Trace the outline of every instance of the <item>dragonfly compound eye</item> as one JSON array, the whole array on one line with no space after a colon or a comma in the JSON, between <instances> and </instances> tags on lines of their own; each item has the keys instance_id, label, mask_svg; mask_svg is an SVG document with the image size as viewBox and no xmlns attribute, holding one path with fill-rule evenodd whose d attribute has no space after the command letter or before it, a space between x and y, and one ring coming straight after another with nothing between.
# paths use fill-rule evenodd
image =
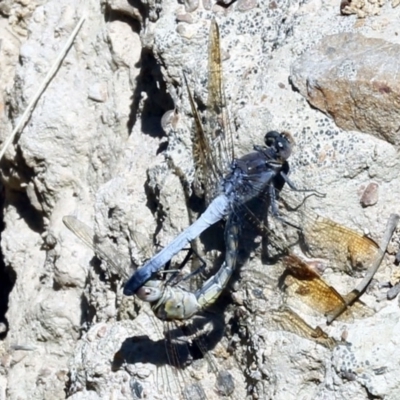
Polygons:
<instances>
[{"instance_id":1,"label":"dragonfly compound eye","mask_svg":"<svg viewBox=\"0 0 400 400\"><path fill-rule=\"evenodd\" d=\"M271 131L267 132L264 138L265 145L268 147L273 147L275 144L278 138L282 136L281 135L279 132L275 131Z\"/></svg>"},{"instance_id":2,"label":"dragonfly compound eye","mask_svg":"<svg viewBox=\"0 0 400 400\"><path fill-rule=\"evenodd\" d=\"M136 293L137 296L142 300L148 302L153 302L159 300L162 296L163 292L160 281L148 281L145 285L138 289Z\"/></svg>"},{"instance_id":3,"label":"dragonfly compound eye","mask_svg":"<svg viewBox=\"0 0 400 400\"><path fill-rule=\"evenodd\" d=\"M290 156L293 142L290 133L285 132L270 131L266 133L264 140L265 144L268 148L273 150L276 158L279 158L285 160Z\"/></svg>"}]
</instances>

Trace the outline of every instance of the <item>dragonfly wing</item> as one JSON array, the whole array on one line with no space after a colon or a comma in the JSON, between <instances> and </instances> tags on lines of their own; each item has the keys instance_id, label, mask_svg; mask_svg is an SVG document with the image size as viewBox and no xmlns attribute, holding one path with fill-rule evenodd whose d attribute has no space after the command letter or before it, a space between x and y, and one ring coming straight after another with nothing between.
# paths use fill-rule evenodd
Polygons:
<instances>
[{"instance_id":1,"label":"dragonfly wing","mask_svg":"<svg viewBox=\"0 0 400 400\"><path fill-rule=\"evenodd\" d=\"M215 20L212 20L209 35L208 66L208 90L207 109L204 126L198 112L192 95L185 77L185 81L188 91L190 104L195 123L195 135L193 139L193 156L196 172L195 183L197 187L202 187L205 193L207 202L209 202L215 192L216 187L221 180L228 171L234 158L232 130L226 104L223 82L221 57L219 28Z\"/></svg>"},{"instance_id":2,"label":"dragonfly wing","mask_svg":"<svg viewBox=\"0 0 400 400\"><path fill-rule=\"evenodd\" d=\"M316 215L311 215L311 213L307 213L308 217L302 226L305 240L308 251L312 254L319 254L337 261L336 266L349 272L355 269L366 269L375 256L380 252L379 247L373 240L351 229L337 223L329 219Z\"/></svg>"},{"instance_id":3,"label":"dragonfly wing","mask_svg":"<svg viewBox=\"0 0 400 400\"><path fill-rule=\"evenodd\" d=\"M217 181L221 178L218 170L213 162L212 154L212 150L204 129L201 119L195 104L194 99L187 81L186 75L184 75L185 84L187 89L190 104L195 126L195 135L193 139L193 159L195 167L195 179L194 184L196 193L201 193L205 190L206 197L210 197L215 183Z\"/></svg>"},{"instance_id":4,"label":"dragonfly wing","mask_svg":"<svg viewBox=\"0 0 400 400\"><path fill-rule=\"evenodd\" d=\"M128 278L128 270L120 265L122 264L116 261L121 259L121 257L112 247L102 243L101 246L97 243L95 235L93 230L87 225L75 217L73 216L63 216L63 222L69 230L73 233L84 242L87 246L93 250L97 257L106 262L117 273L123 278L126 279Z\"/></svg>"},{"instance_id":5,"label":"dragonfly wing","mask_svg":"<svg viewBox=\"0 0 400 400\"><path fill-rule=\"evenodd\" d=\"M372 239L356 231L328 218L321 216L309 208L305 200L299 202L287 191L281 197L282 209L279 216L285 221L290 223L292 227L284 223L283 225L287 237L295 237L299 242L301 248L308 256L327 259L330 265L333 269L345 271L349 273L367 269L370 264L381 251L378 244ZM276 228L281 230L278 225L283 226L277 219L271 218L270 220ZM267 228L267 234L272 230ZM269 199L264 199L265 203Z\"/></svg>"},{"instance_id":6,"label":"dragonfly wing","mask_svg":"<svg viewBox=\"0 0 400 400\"><path fill-rule=\"evenodd\" d=\"M315 270L314 270L305 262L293 254L291 254L283 258L284 265L286 268L283 278L285 290L289 296L301 299L301 301L313 310L323 315L329 315L336 309L342 307L346 308L346 303L342 296L333 287L328 285ZM341 316L347 320L352 320L351 310L347 310Z\"/></svg>"},{"instance_id":7,"label":"dragonfly wing","mask_svg":"<svg viewBox=\"0 0 400 400\"><path fill-rule=\"evenodd\" d=\"M220 367L222 367L216 358L212 355L211 350L218 346L224 329L219 325L224 324L220 315L213 318L198 316L179 328L172 323L163 325L168 328L165 332L166 342L166 351L169 362L174 368L178 376L178 380L181 384L181 389L185 399L205 399L212 393L219 392L223 398L234 399L239 399L244 393L244 381L238 381L234 379L231 373ZM197 381L189 378L190 376L196 377ZM196 364L194 369L192 364ZM199 359L199 352L201 356Z\"/></svg>"},{"instance_id":8,"label":"dragonfly wing","mask_svg":"<svg viewBox=\"0 0 400 400\"><path fill-rule=\"evenodd\" d=\"M228 171L231 164L234 158L233 135L228 111L226 101L223 78L220 39L219 27L214 18L210 26L208 73L208 91L207 108L209 115L207 121L209 125L210 141L212 142L213 156L215 162L221 175L225 175Z\"/></svg>"},{"instance_id":9,"label":"dragonfly wing","mask_svg":"<svg viewBox=\"0 0 400 400\"><path fill-rule=\"evenodd\" d=\"M272 312L272 317L275 322L284 330L295 334L304 338L313 340L322 345L332 350L336 345L337 341L326 334L320 327L314 328L310 326L297 314L289 308L283 307L278 310Z\"/></svg>"},{"instance_id":10,"label":"dragonfly wing","mask_svg":"<svg viewBox=\"0 0 400 400\"><path fill-rule=\"evenodd\" d=\"M332 287L326 284L321 277L303 262L292 255L286 259L287 275L285 282L291 289L292 296L297 296L305 303L326 316L328 324L330 323L343 312L342 318L346 319L367 317L372 315L372 310L361 302L356 300L364 291L381 262L394 229L397 224L397 220L389 221L384 241L380 246L372 239L356 231L327 218L321 216L310 210L304 204L294 213L299 217L295 222L301 229L301 239L300 243L305 250L315 257L324 257L333 269L337 269L351 273L355 271L363 270L365 277L363 281L367 280L360 290L358 286L348 295L341 295Z\"/></svg>"}]
</instances>

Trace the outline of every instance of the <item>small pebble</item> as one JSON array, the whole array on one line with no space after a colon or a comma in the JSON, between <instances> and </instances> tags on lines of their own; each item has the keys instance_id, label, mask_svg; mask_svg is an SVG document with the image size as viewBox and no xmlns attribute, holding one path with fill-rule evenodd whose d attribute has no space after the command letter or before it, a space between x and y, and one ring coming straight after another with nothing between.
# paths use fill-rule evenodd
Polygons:
<instances>
[{"instance_id":1,"label":"small pebble","mask_svg":"<svg viewBox=\"0 0 400 400\"><path fill-rule=\"evenodd\" d=\"M360 200L362 207L366 207L375 205L378 201L378 193L379 185L373 182L368 184L363 193Z\"/></svg>"}]
</instances>

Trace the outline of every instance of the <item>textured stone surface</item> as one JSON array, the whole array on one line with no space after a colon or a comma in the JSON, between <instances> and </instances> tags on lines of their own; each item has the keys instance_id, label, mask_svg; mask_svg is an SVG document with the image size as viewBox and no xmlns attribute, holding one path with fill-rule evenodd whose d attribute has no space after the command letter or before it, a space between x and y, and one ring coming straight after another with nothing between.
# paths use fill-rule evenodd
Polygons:
<instances>
[{"instance_id":1,"label":"textured stone surface","mask_svg":"<svg viewBox=\"0 0 400 400\"><path fill-rule=\"evenodd\" d=\"M89 16L54 79L49 84L17 141L9 148L1 165L4 197L1 246L4 263L14 282L8 289L7 332L0 345L0 399L92 399L141 397L154 398L167 387L171 398L178 398L181 384L174 383L177 376L184 382L201 382L210 398L215 397L215 371L202 359L176 375L165 361L162 334L138 303L121 295L121 271L93 260L93 254L63 226L61 218L71 213L95 228L99 242L114 249L114 261L129 273L130 257L136 267L190 223L179 175L192 179L190 127L192 123L187 95L181 81L184 68L197 97L206 98L207 47L209 20L215 16L220 26L226 93L235 131L235 143L238 156L250 150L255 143L260 144L267 129L291 130L296 142L292 160L292 179L299 187L314 187L328 195L323 199L312 199L310 206L320 213L358 229L368 228L374 238L379 240L390 212L400 212L399 157L393 143L397 143L394 101L383 103L380 98L396 94L398 84L388 75L389 94L367 85L363 103L369 106L345 127L358 130L347 133L292 88L289 77L299 65L299 57L305 60L314 54L315 68L322 68L324 53L312 53L325 37L364 37L362 44L375 43L363 56L372 63L356 75L366 74L366 82L377 75L377 60L385 59L385 68L394 67L384 51L397 49L400 40L397 35L400 10L382 6L381 15L358 22L355 16L343 17L338 12L338 1L279 2L241 1L225 7L211 2L142 1L79 1L1 2L0 112L1 140L9 134L81 15ZM379 283L390 282L394 268L388 257L363 299L376 313L370 318L324 325L324 317L304 308L295 309L313 326L320 326L338 341L345 337L353 346L342 345L332 351L311 341L281 330L272 317L272 311L286 302L276 285L282 267L261 265L256 250L234 284L236 304L228 297L226 312L207 313L207 322L222 317L215 331L219 336L212 351L216 367L234 374L237 398L244 398L244 390L261 399L336 398L365 399L372 396L389 399L399 398L398 301L389 301ZM349 292L356 283L354 279L328 269L323 277L341 293ZM360 203L360 189L374 181L380 186L378 202L364 209ZM120 348L126 341L148 351L133 353L143 358L130 358L113 369ZM336 42L330 65L337 55L344 64L343 50ZM327 82L334 86L339 76L333 74ZM343 80L341 96L349 86L349 80ZM390 44L380 48L377 38ZM346 47L356 50L356 40Z\"/></svg>"},{"instance_id":2,"label":"textured stone surface","mask_svg":"<svg viewBox=\"0 0 400 400\"><path fill-rule=\"evenodd\" d=\"M343 33L326 37L319 43L317 47L307 52L293 65L291 76L293 83L307 99L311 104L331 116L339 127L348 130L356 130L373 134L380 138L396 144L400 144L400 90L398 68L398 55L400 51L400 46L383 40L367 38L362 35L350 33Z\"/></svg>"},{"instance_id":3,"label":"textured stone surface","mask_svg":"<svg viewBox=\"0 0 400 400\"><path fill-rule=\"evenodd\" d=\"M386 4L390 3L392 7L396 7L400 4L398 0L387 1L385 0L342 0L340 6L340 10L343 15L347 15L356 14L358 18L365 18L372 15L379 15L382 7Z\"/></svg>"},{"instance_id":4,"label":"textured stone surface","mask_svg":"<svg viewBox=\"0 0 400 400\"><path fill-rule=\"evenodd\" d=\"M379 15L381 7L385 4L386 0L342 0L341 5L341 13L347 15L356 14L360 18L364 18L370 15Z\"/></svg>"}]
</instances>

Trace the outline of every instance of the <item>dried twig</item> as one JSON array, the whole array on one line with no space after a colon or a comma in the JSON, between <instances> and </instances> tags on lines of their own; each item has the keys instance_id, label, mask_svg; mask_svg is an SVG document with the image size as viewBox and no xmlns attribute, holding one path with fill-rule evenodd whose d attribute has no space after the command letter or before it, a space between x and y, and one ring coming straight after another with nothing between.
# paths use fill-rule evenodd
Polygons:
<instances>
[{"instance_id":1,"label":"dried twig","mask_svg":"<svg viewBox=\"0 0 400 400\"><path fill-rule=\"evenodd\" d=\"M38 100L53 77L54 76L72 44L80 29L86 17L81 17L81 18L65 44L51 68L42 82L39 88L33 97L10 135L4 143L2 148L0 152L0 162L8 147L13 140L16 135L19 131L24 125L28 119L36 104Z\"/></svg>"},{"instance_id":2,"label":"dried twig","mask_svg":"<svg viewBox=\"0 0 400 400\"><path fill-rule=\"evenodd\" d=\"M375 258L372 263L366 275L356 288L349 293L343 297L345 301L345 305L340 306L327 316L327 323L330 324L350 306L363 294L379 267L384 257L388 245L399 221L400 216L396 214L391 214L386 227L385 233L381 241L380 246L380 250Z\"/></svg>"}]
</instances>

